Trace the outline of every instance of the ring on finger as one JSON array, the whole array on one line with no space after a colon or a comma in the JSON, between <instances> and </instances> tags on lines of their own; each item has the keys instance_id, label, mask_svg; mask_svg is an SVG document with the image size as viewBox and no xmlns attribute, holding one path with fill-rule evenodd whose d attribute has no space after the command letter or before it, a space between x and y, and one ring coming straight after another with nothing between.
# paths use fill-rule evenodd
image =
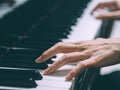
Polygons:
<instances>
[{"instance_id":1,"label":"ring on finger","mask_svg":"<svg viewBox=\"0 0 120 90\"><path fill-rule=\"evenodd\" d=\"M78 45L75 45L75 52L76 52L80 51L78 49Z\"/></svg>"}]
</instances>

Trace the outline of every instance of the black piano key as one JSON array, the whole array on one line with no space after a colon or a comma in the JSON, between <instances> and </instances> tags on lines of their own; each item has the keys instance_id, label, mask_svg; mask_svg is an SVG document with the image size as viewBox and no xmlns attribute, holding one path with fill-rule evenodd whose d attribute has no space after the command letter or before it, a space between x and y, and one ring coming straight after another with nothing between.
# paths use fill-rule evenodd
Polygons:
<instances>
[{"instance_id":1,"label":"black piano key","mask_svg":"<svg viewBox=\"0 0 120 90\"><path fill-rule=\"evenodd\" d=\"M1 68L0 67L0 72L1 72L0 76L0 80L4 78L5 80L5 78L8 79L12 79L10 80L14 79L23 80L21 79L26 80L30 80L30 78L34 79L35 80L41 80L42 78L42 77L39 71L35 70L29 70L15 69L7 69L3 68L5 69Z\"/></svg>"},{"instance_id":2,"label":"black piano key","mask_svg":"<svg viewBox=\"0 0 120 90\"><path fill-rule=\"evenodd\" d=\"M40 42L36 42L32 41L34 42L29 42L27 43L28 42L25 43L19 42L14 46L18 47L25 48L37 49L41 51L45 51L44 50L49 48L55 44L56 43L50 42L46 43L48 42L44 43Z\"/></svg>"},{"instance_id":3,"label":"black piano key","mask_svg":"<svg viewBox=\"0 0 120 90\"><path fill-rule=\"evenodd\" d=\"M42 78L42 77L38 71L36 70L27 70L13 69L5 69L1 68L0 71L1 72L0 77L0 86L6 86L21 87L32 88L37 86L37 83L36 85L35 80L41 80Z\"/></svg>"},{"instance_id":4,"label":"black piano key","mask_svg":"<svg viewBox=\"0 0 120 90\"><path fill-rule=\"evenodd\" d=\"M33 62L27 61L29 62L23 61L22 60L20 61L21 60L18 61L12 59L6 60L2 59L4 60L0 60L0 66L3 67L9 67L14 68L12 67L19 68L24 68L37 69L43 70L47 68L48 66L45 62L41 63L39 63L39 64L34 62L33 60Z\"/></svg>"},{"instance_id":5,"label":"black piano key","mask_svg":"<svg viewBox=\"0 0 120 90\"><path fill-rule=\"evenodd\" d=\"M37 31L42 32L44 31L49 32L57 32L61 33L66 32L66 28L70 28L71 26L68 26L64 24L51 23L47 23L47 21L45 22L41 25L39 25L33 30L35 30L32 34ZM62 16L61 15L61 17L62 17ZM72 29L70 29L70 30L71 30Z\"/></svg>"},{"instance_id":6,"label":"black piano key","mask_svg":"<svg viewBox=\"0 0 120 90\"><path fill-rule=\"evenodd\" d=\"M43 77L42 76L38 70L37 71L36 69L34 74L32 74L32 78L35 80L42 80Z\"/></svg>"},{"instance_id":7,"label":"black piano key","mask_svg":"<svg viewBox=\"0 0 120 90\"><path fill-rule=\"evenodd\" d=\"M10 48L12 49L8 49L10 50L8 51L6 56L1 59L2 62L2 60L7 61L14 62L18 62L21 63L19 62L24 63L34 63L34 60L44 52L41 52L38 50L31 49L27 48L29 49L22 48L24 49L20 48ZM45 62L48 64L52 63L54 62L50 59ZM55 56L54 57L55 59Z\"/></svg>"},{"instance_id":8,"label":"black piano key","mask_svg":"<svg viewBox=\"0 0 120 90\"><path fill-rule=\"evenodd\" d=\"M39 56L34 55L36 56L32 55L25 54L27 55L23 54L21 54L17 53L19 54L15 53L11 53L9 54L8 54L4 56L1 58L0 59L0 66L3 67L10 67L23 68L27 68L42 69L46 69L48 66L46 62L41 63L37 64L39 63L35 63L35 59Z\"/></svg>"},{"instance_id":9,"label":"black piano key","mask_svg":"<svg viewBox=\"0 0 120 90\"><path fill-rule=\"evenodd\" d=\"M42 62L42 64L38 64L34 63L33 64L29 63L15 63L17 62L13 63L15 62L9 63L5 64L7 63L5 62L6 63L2 62L0 64L1 67L11 67L20 68L24 68L37 69L43 70L47 68L48 67L45 63L45 66ZM20 66L20 64L21 64L21 65Z\"/></svg>"},{"instance_id":10,"label":"black piano key","mask_svg":"<svg viewBox=\"0 0 120 90\"><path fill-rule=\"evenodd\" d=\"M66 32L59 33L61 32L53 33L54 32L50 33L49 32L48 30L46 33L42 32L36 32L31 35L29 35L29 37L33 37L34 39L34 37L43 38L43 41L45 39L49 39L47 40L52 39L54 40L54 38L58 38L56 39L67 37L67 32L65 33ZM52 28L51 27L51 29L52 29ZM57 29L56 30L57 32ZM41 37L41 35L42 35L42 36Z\"/></svg>"},{"instance_id":11,"label":"black piano key","mask_svg":"<svg viewBox=\"0 0 120 90\"><path fill-rule=\"evenodd\" d=\"M30 81L26 80L28 81L23 80L25 81L20 81L16 80L18 81L10 80L0 80L0 86L5 86L16 87L20 87L24 88L22 87L27 88L35 88L37 85L34 80L28 80Z\"/></svg>"},{"instance_id":12,"label":"black piano key","mask_svg":"<svg viewBox=\"0 0 120 90\"><path fill-rule=\"evenodd\" d=\"M28 38L25 38L19 41L23 43L24 42L43 42L48 43L46 42L52 41L54 43L60 42L62 40L59 38L52 39L54 38L52 37L45 38L41 37L42 38L35 36L37 37L33 37L29 36Z\"/></svg>"},{"instance_id":13,"label":"black piano key","mask_svg":"<svg viewBox=\"0 0 120 90\"><path fill-rule=\"evenodd\" d=\"M21 42L24 41L31 41L32 43L32 41L45 42L47 43L47 41L52 41L54 42L52 43L57 42L61 40L63 36L59 37L55 36L47 36L47 34L43 36L45 37L38 35L37 37L35 34L31 34L33 35L30 35L26 38L21 40ZM58 34L58 36L59 36L59 35Z\"/></svg>"},{"instance_id":14,"label":"black piano key","mask_svg":"<svg viewBox=\"0 0 120 90\"><path fill-rule=\"evenodd\" d=\"M0 46L7 46L12 47L14 43L11 42L6 40L0 40Z\"/></svg>"},{"instance_id":15,"label":"black piano key","mask_svg":"<svg viewBox=\"0 0 120 90\"><path fill-rule=\"evenodd\" d=\"M37 56L41 54L41 51L36 49L25 48L21 48L13 47L14 48L10 48L7 53L8 56L12 55L16 56L14 55L27 55L31 56L35 58Z\"/></svg>"},{"instance_id":16,"label":"black piano key","mask_svg":"<svg viewBox=\"0 0 120 90\"><path fill-rule=\"evenodd\" d=\"M7 53L8 51L6 47L2 46L0 46L0 57Z\"/></svg>"},{"instance_id":17,"label":"black piano key","mask_svg":"<svg viewBox=\"0 0 120 90\"><path fill-rule=\"evenodd\" d=\"M48 64L52 64L54 61L50 59L49 59L46 61L44 61Z\"/></svg>"},{"instance_id":18,"label":"black piano key","mask_svg":"<svg viewBox=\"0 0 120 90\"><path fill-rule=\"evenodd\" d=\"M19 36L11 33L1 33L0 36L1 37L0 40L1 38L6 40L17 41L19 37L17 37Z\"/></svg>"},{"instance_id":19,"label":"black piano key","mask_svg":"<svg viewBox=\"0 0 120 90\"><path fill-rule=\"evenodd\" d=\"M24 54L24 55L23 54L17 54L17 53L14 53L14 54L11 53L5 56L4 56L0 59L0 62L32 63L31 64L34 64L35 60L37 57L40 56L40 54L39 55L29 55L29 54L26 54L26 55ZM47 64L52 63L53 61L50 59L46 61ZM52 57L53 58L53 57ZM40 63L41 64L41 63ZM43 64L43 63L42 64ZM44 63L45 64L45 63ZM46 66L46 65L45 66Z\"/></svg>"},{"instance_id":20,"label":"black piano key","mask_svg":"<svg viewBox=\"0 0 120 90\"><path fill-rule=\"evenodd\" d=\"M30 63L34 63L34 61L36 58L37 57L26 55L19 55L16 54L12 55L7 55L1 58L1 61L4 61L2 60L7 61L13 61L16 62L14 61L19 62Z\"/></svg>"},{"instance_id":21,"label":"black piano key","mask_svg":"<svg viewBox=\"0 0 120 90\"><path fill-rule=\"evenodd\" d=\"M24 41L16 43L19 45L24 45L22 46L26 45L30 46L28 45L34 45L32 46L36 45L39 45L44 46L45 44L48 45L52 45L56 42L52 42L40 41L35 41L37 40L31 41L29 41L25 40L27 41L22 42ZM49 41L49 40L48 39L48 41Z\"/></svg>"}]
</instances>

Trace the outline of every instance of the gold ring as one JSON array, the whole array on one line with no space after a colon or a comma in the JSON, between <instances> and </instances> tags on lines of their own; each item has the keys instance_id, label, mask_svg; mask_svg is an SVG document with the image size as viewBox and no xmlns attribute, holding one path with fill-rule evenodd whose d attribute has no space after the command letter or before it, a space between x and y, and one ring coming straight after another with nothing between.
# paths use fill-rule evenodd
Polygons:
<instances>
[{"instance_id":1,"label":"gold ring","mask_svg":"<svg viewBox=\"0 0 120 90\"><path fill-rule=\"evenodd\" d=\"M78 52L78 45L75 45L75 52Z\"/></svg>"}]
</instances>

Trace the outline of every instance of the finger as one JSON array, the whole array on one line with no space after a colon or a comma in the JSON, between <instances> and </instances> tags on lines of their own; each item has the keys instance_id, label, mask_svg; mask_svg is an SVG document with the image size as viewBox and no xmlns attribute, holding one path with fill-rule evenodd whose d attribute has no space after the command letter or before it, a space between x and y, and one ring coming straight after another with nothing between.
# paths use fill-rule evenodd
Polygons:
<instances>
[{"instance_id":1,"label":"finger","mask_svg":"<svg viewBox=\"0 0 120 90\"><path fill-rule=\"evenodd\" d=\"M101 67L99 65L99 61L103 59L101 58L103 58L101 54L99 54L90 58L80 62L77 66L70 71L66 77L67 82L68 81L73 79L71 78L75 78L73 77L77 76L77 74L78 74L87 68L92 67ZM103 53L102 52L102 54L103 54Z\"/></svg>"},{"instance_id":2,"label":"finger","mask_svg":"<svg viewBox=\"0 0 120 90\"><path fill-rule=\"evenodd\" d=\"M73 77L77 76L77 74L81 72L87 68L95 64L94 60L87 59L87 60L82 61L73 69L69 72L65 79L68 81L73 79L71 78L75 78Z\"/></svg>"},{"instance_id":3,"label":"finger","mask_svg":"<svg viewBox=\"0 0 120 90\"><path fill-rule=\"evenodd\" d=\"M115 53L111 50L110 50L103 52L99 52L99 54L97 54L94 56L90 58L80 62L75 68L70 71L66 77L66 80L72 80L73 76L74 77L79 73L87 68L92 67L101 67L109 65L118 63L119 61L114 58L114 54L112 53Z\"/></svg>"},{"instance_id":4,"label":"finger","mask_svg":"<svg viewBox=\"0 0 120 90\"><path fill-rule=\"evenodd\" d=\"M120 19L120 11L112 11L114 12L110 12L102 13L96 16L96 19Z\"/></svg>"},{"instance_id":5,"label":"finger","mask_svg":"<svg viewBox=\"0 0 120 90\"><path fill-rule=\"evenodd\" d=\"M90 57L90 55L88 54L83 54L79 52L77 52L68 54L65 55L55 62L49 67L44 71L44 74L49 74L54 72L59 68L66 64L77 61L85 59Z\"/></svg>"},{"instance_id":6,"label":"finger","mask_svg":"<svg viewBox=\"0 0 120 90\"><path fill-rule=\"evenodd\" d=\"M99 50L105 47L103 46L98 48L93 49L89 49L85 51L81 52L77 52L71 53L65 55L57 61L53 63L50 67L45 70L44 74L49 74L55 71L59 68L66 64L78 61L85 60L91 57L92 56L99 55L99 53L100 51L100 53L104 51L101 51ZM97 53L94 55L95 52L98 52L98 53Z\"/></svg>"},{"instance_id":7,"label":"finger","mask_svg":"<svg viewBox=\"0 0 120 90\"><path fill-rule=\"evenodd\" d=\"M110 1L112 2L106 2L100 3L91 11L91 15L92 14L96 11L100 9L103 9L107 7L108 8L113 7L114 3L114 1Z\"/></svg>"},{"instance_id":8,"label":"finger","mask_svg":"<svg viewBox=\"0 0 120 90\"><path fill-rule=\"evenodd\" d=\"M38 63L42 62L55 55L59 53L66 53L75 51L76 47L76 45L72 43L68 42L69 43L65 42L60 42L56 44L52 47L44 52L40 57L35 60L37 63Z\"/></svg>"},{"instance_id":9,"label":"finger","mask_svg":"<svg viewBox=\"0 0 120 90\"><path fill-rule=\"evenodd\" d=\"M69 80L73 80L71 79L77 75L77 74L81 72L85 69L91 67L100 67L104 65L104 63L101 63L101 59L103 61L104 56L105 58L105 52L101 51L99 51L100 52L96 52L98 53L89 58L85 60L81 61L80 62L75 68L70 71L66 77L67 82ZM97 51L97 49L95 50L92 52ZM99 47L98 51L99 49L100 49Z\"/></svg>"}]
</instances>

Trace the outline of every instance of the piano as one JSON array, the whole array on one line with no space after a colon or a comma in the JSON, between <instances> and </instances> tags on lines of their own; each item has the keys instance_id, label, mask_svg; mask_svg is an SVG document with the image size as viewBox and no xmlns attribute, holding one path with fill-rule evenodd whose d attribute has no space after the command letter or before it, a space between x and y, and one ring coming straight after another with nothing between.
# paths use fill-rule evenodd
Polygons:
<instances>
[{"instance_id":1,"label":"piano","mask_svg":"<svg viewBox=\"0 0 120 90\"><path fill-rule=\"evenodd\" d=\"M89 40L90 40L101 37L106 38L111 37L112 28L114 21L112 20L103 20L105 21L96 20L92 15L91 17L90 12L98 2L97 0L41 0L15 0L14 4L11 6L4 5L0 7L0 63L0 89L5 90L3 89L16 90L92 90L92 87L101 70L100 68L94 69L96 68L91 68L87 69L74 78L72 81L65 81L65 76L75 65L75 63L70 64L64 66L54 73L50 75L43 75L42 72L45 69L56 60L62 55L57 55L53 57L45 62L38 64L33 61L42 53L42 52L50 47L56 43L60 41L64 41L64 42L68 41Z\"/></svg>"}]
</instances>

